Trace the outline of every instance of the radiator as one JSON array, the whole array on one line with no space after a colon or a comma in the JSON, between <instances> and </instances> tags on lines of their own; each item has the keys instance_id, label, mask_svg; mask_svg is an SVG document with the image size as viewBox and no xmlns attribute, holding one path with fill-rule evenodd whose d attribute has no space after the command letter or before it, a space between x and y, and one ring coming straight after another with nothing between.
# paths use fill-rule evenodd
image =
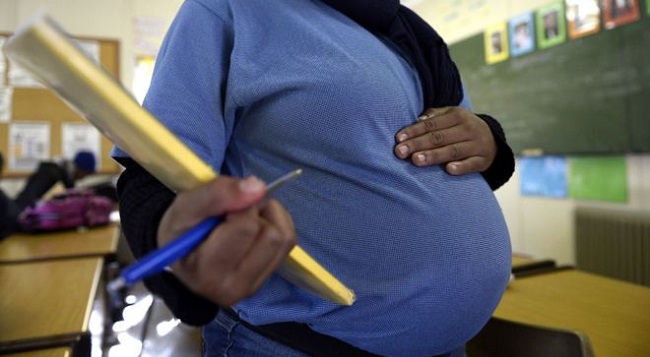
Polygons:
<instances>
[{"instance_id":1,"label":"radiator","mask_svg":"<svg viewBox=\"0 0 650 357\"><path fill-rule=\"evenodd\" d=\"M585 207L577 207L575 213L575 220L576 266L580 269L602 275L644 285L650 286L650 212L645 212Z\"/></svg>"}]
</instances>

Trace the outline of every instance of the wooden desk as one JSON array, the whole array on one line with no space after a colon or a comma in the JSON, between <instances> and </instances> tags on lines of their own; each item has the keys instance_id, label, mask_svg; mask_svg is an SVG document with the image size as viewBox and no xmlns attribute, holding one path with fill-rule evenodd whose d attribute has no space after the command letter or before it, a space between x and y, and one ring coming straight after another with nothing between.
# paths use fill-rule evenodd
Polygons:
<instances>
[{"instance_id":1,"label":"wooden desk","mask_svg":"<svg viewBox=\"0 0 650 357\"><path fill-rule=\"evenodd\" d=\"M650 339L648 335L650 328L650 288L575 270L560 270L562 271L541 274L514 280L507 289L494 315L500 318L552 327L574 329L585 332L591 340L596 356L637 357L648 357L650 350Z\"/></svg>"},{"instance_id":2,"label":"wooden desk","mask_svg":"<svg viewBox=\"0 0 650 357\"><path fill-rule=\"evenodd\" d=\"M518 267L527 265L536 262L534 261L536 260L529 256L513 253L512 256L512 267L513 269Z\"/></svg>"},{"instance_id":3,"label":"wooden desk","mask_svg":"<svg viewBox=\"0 0 650 357\"><path fill-rule=\"evenodd\" d=\"M104 256L116 253L119 236L119 225L115 224L81 230L69 230L49 233L31 234L20 233L12 235L0 242L0 264L9 263L28 262L51 259L97 256Z\"/></svg>"},{"instance_id":4,"label":"wooden desk","mask_svg":"<svg viewBox=\"0 0 650 357\"><path fill-rule=\"evenodd\" d=\"M84 258L82 259L56 260L23 264L12 264L0 265L0 333L0 351L23 345L40 345L44 341L76 341L80 335L88 333L88 322L99 283L103 262L103 258Z\"/></svg>"},{"instance_id":5,"label":"wooden desk","mask_svg":"<svg viewBox=\"0 0 650 357\"><path fill-rule=\"evenodd\" d=\"M54 348L41 350L24 352L20 353L5 355L5 357L72 357L72 349L68 347L61 347L59 348Z\"/></svg>"}]
</instances>

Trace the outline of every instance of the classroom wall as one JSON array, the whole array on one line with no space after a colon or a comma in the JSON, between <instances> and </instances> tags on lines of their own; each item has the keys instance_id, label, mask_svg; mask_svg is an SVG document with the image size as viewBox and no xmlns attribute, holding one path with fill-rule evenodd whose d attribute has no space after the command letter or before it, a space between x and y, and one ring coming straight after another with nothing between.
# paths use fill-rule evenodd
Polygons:
<instances>
[{"instance_id":1,"label":"classroom wall","mask_svg":"<svg viewBox=\"0 0 650 357\"><path fill-rule=\"evenodd\" d=\"M45 11L65 28L67 32L74 36L110 39L120 41L120 58L119 62L120 80L124 83L126 88L130 88L133 80L135 58L140 55L145 55L155 50L183 0L0 0L0 32L12 32L22 23L41 10ZM5 179L0 182L0 187L12 197L22 188L24 181L20 179ZM95 181L108 179L96 175L86 181Z\"/></svg>"},{"instance_id":2,"label":"classroom wall","mask_svg":"<svg viewBox=\"0 0 650 357\"><path fill-rule=\"evenodd\" d=\"M1 0L0 5L0 32L11 32L23 21L28 18L38 9L43 7L73 35L79 36L102 37L121 40L120 65L121 79L129 89L133 76L133 64L136 57L160 40L155 34L143 36L147 29L157 33L161 27L167 27L183 0ZM521 196L519 189L519 176L517 171L510 181L496 192L509 226L514 250L542 258L553 258L562 264L574 264L572 211L579 205L591 205L613 207L621 209L637 209L650 210L650 155L627 155L629 202L624 204L614 204L580 201L572 199L556 199ZM481 32L488 24L503 20L546 4L549 0L482 0L424 1L412 0L407 2L424 18L435 27L448 42L452 43ZM13 192L20 188L23 182L3 180L1 184L3 189Z\"/></svg>"},{"instance_id":3,"label":"classroom wall","mask_svg":"<svg viewBox=\"0 0 650 357\"><path fill-rule=\"evenodd\" d=\"M541 258L554 258L561 264L574 264L573 210L578 206L601 206L625 210L650 210L650 155L625 155L627 164L628 188L628 202L624 204L524 196L520 194L520 183L519 172L503 187L496 191L496 195L501 205L509 227L514 251L525 253ZM512 17L550 3L550 0L478 0L428 1L410 1L412 8L426 20L451 44L482 32L488 25L507 20ZM516 170L520 169L518 158Z\"/></svg>"}]
</instances>

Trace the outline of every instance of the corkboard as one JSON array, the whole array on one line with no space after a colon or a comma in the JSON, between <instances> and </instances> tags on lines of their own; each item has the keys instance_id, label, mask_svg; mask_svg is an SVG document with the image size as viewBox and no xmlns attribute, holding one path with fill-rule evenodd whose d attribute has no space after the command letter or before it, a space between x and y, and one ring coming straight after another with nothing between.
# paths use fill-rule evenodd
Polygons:
<instances>
[{"instance_id":1,"label":"corkboard","mask_svg":"<svg viewBox=\"0 0 650 357\"><path fill-rule=\"evenodd\" d=\"M25 177L30 173L8 171L9 127L10 123L29 122L50 122L50 157L61 157L62 153L61 133L63 123L77 122L88 123L75 112L53 92L45 88L14 87L13 92L11 117L9 122L0 122L0 150L3 154L5 159L5 165L2 177ZM100 51L99 57L102 64L114 77L120 79L119 58L120 54L119 41L115 40L84 37L76 37L77 39L98 42ZM120 169L119 165L109 157L113 144L105 136L101 135L101 157L99 161L98 174L114 174L119 173ZM0 74L5 77L4 83L8 83L8 67L5 72ZM0 36L10 37L11 33L0 33Z\"/></svg>"}]
</instances>

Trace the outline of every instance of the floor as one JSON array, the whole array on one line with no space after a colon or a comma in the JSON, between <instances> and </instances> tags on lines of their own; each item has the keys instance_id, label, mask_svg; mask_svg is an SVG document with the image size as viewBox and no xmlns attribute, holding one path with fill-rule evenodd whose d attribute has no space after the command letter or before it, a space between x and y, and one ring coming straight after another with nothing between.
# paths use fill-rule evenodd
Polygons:
<instances>
[{"instance_id":1,"label":"floor","mask_svg":"<svg viewBox=\"0 0 650 357\"><path fill-rule=\"evenodd\" d=\"M96 302L91 315L90 324L92 352L91 357L163 357L170 356L201 357L201 338L199 329L183 324L176 320L161 299L153 297L142 284L138 284L126 291L124 298L124 307L114 319L120 319L112 325L106 322L111 318L103 311L104 297L100 297Z\"/></svg>"}]
</instances>

